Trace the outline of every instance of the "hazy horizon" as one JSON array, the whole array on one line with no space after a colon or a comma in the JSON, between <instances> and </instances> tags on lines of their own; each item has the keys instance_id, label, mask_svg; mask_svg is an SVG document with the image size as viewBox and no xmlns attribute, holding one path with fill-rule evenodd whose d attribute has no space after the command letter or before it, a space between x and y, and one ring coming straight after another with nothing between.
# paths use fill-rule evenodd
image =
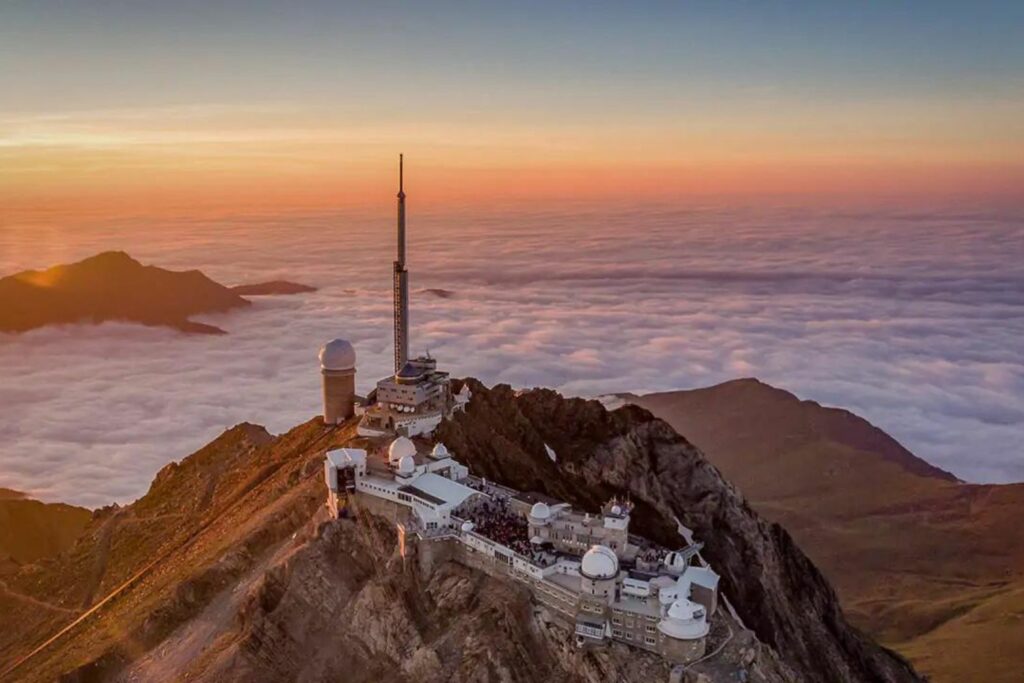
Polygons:
<instances>
[{"instance_id":1,"label":"hazy horizon","mask_svg":"<svg viewBox=\"0 0 1024 683\"><path fill-rule=\"evenodd\" d=\"M857 208L641 204L445 211L417 206L415 173L409 181L413 349L430 349L453 374L521 386L549 386L573 395L694 388L751 375L803 397L854 411L885 430L919 456L972 482L1024 481L1018 444L1024 420L1024 260L1024 208L947 207ZM186 336L170 330L115 323L42 329L18 336L0 334L0 366L5 367L0 399L8 416L0 430L0 484L43 497L94 506L141 496L157 469L190 453L236 422L252 421L279 432L314 416L319 408L317 348L334 335L352 339L359 355L357 386L364 392L389 369L391 354L390 263L393 257L393 197L388 193L374 210L239 216L210 219L116 219L12 223L0 236L0 273L73 261L107 249L123 249L141 261L173 269L199 268L225 285L284 278L321 287L314 295L257 298L252 309L201 318L229 331L222 337ZM52 477L71 457L76 477ZM424 292L428 287L451 290L450 299Z\"/></svg>"}]
</instances>

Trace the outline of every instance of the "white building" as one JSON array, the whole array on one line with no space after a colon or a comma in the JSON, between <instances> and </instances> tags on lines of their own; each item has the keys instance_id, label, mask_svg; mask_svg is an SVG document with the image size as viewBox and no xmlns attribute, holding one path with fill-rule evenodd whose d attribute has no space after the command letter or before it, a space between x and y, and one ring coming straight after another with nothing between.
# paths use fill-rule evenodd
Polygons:
<instances>
[{"instance_id":1,"label":"white building","mask_svg":"<svg viewBox=\"0 0 1024 683\"><path fill-rule=\"evenodd\" d=\"M422 452L411 439L399 435L385 449L372 453L362 449L340 448L326 453L325 466L329 508L337 518L364 510L390 518L398 525L404 555L407 539L418 539L434 550L437 542L451 544L451 559L497 572L528 585L537 601L566 623L581 647L598 646L614 640L659 654L672 662L683 663L702 657L717 605L718 575L709 567L689 564L694 552L660 550L628 532L630 503L611 499L597 516L576 512L566 503L538 501L529 504L520 492L480 482L440 443ZM497 518L501 529L518 528L518 538L499 540L486 531ZM591 540L596 538L615 543L616 547Z\"/></svg>"}]
</instances>

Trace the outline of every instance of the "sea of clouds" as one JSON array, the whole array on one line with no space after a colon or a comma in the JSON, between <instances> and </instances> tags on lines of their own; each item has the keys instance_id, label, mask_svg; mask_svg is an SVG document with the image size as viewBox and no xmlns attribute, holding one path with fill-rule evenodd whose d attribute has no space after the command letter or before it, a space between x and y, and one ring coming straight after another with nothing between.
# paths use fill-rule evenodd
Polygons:
<instances>
[{"instance_id":1,"label":"sea of clouds","mask_svg":"<svg viewBox=\"0 0 1024 683\"><path fill-rule=\"evenodd\" d=\"M848 408L872 421L929 461L973 482L1024 481L1024 210L759 208L628 206L426 211L410 206L413 349L431 351L453 374L521 386L549 386L574 395L694 388L749 375L819 402ZM365 393L391 365L391 267L394 223L390 205L377 212L265 215L213 219L11 222L0 231L0 273L73 261L106 249L123 249L144 262L175 269L199 268L225 285L284 278L318 286L314 295L257 298L253 308L200 319L228 330L228 336L196 336L126 324L57 327L0 337L0 484L44 498L92 506L130 501L145 492L156 470L196 449L236 422L251 420L277 433L312 417L319 408L317 346L336 335L350 339L358 350L358 388Z\"/></svg>"}]
</instances>

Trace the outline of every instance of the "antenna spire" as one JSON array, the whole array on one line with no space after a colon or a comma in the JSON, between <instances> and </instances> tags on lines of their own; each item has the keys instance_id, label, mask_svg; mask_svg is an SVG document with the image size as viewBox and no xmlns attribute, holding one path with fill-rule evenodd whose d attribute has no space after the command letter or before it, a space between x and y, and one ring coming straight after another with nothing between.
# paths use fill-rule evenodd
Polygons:
<instances>
[{"instance_id":1,"label":"antenna spire","mask_svg":"<svg viewBox=\"0 0 1024 683\"><path fill-rule=\"evenodd\" d=\"M408 272L405 267L406 249L405 202L404 183L404 154L399 155L399 191L397 195L397 252L394 267L393 293L394 299L395 374L399 373L408 360L409 336L409 309Z\"/></svg>"}]
</instances>

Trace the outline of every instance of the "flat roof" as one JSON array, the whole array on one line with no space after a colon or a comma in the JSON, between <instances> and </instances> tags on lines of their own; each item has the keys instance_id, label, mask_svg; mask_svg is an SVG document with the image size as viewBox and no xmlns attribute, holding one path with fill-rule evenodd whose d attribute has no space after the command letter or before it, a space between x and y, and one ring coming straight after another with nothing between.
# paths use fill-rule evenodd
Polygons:
<instances>
[{"instance_id":1,"label":"flat roof","mask_svg":"<svg viewBox=\"0 0 1024 683\"><path fill-rule=\"evenodd\" d=\"M434 473L425 473L414 479L410 486L438 500L439 504L444 503L456 507L472 496L480 494L476 490L455 481Z\"/></svg>"},{"instance_id":2,"label":"flat roof","mask_svg":"<svg viewBox=\"0 0 1024 683\"><path fill-rule=\"evenodd\" d=\"M400 486L398 490L402 492L411 494L435 504L444 504L446 501L412 485Z\"/></svg>"}]
</instances>

